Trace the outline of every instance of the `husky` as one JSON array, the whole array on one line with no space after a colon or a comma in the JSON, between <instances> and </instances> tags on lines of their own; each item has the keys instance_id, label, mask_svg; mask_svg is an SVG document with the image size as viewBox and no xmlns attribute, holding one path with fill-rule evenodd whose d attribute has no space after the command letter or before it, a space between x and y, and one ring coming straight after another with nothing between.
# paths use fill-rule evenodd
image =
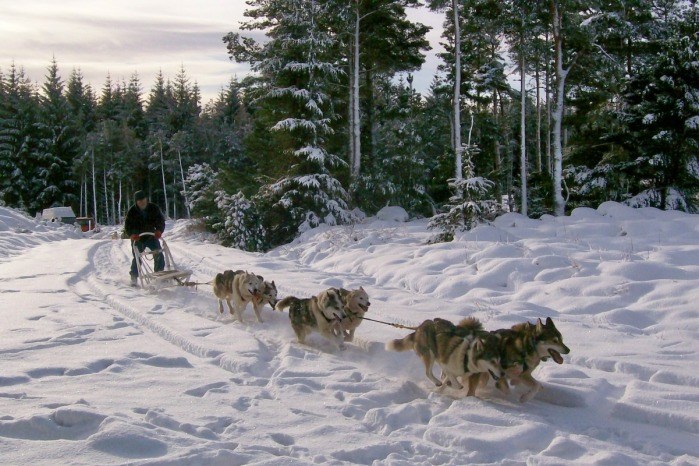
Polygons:
<instances>
[{"instance_id":1,"label":"husky","mask_svg":"<svg viewBox=\"0 0 699 466\"><path fill-rule=\"evenodd\" d=\"M546 361L550 356L557 364L563 364L562 354L567 354L571 351L563 342L562 335L555 326L552 318L548 317L544 324L539 318L535 325L528 322L517 324L509 329L502 329L490 332L499 339L499 347L501 363L505 376L496 382L496 386L505 393L509 392L508 380L515 385L521 382L530 389L520 397L520 402L530 401L542 388L541 383L534 379L532 373L541 361Z\"/></svg>"},{"instance_id":2,"label":"husky","mask_svg":"<svg viewBox=\"0 0 699 466\"><path fill-rule=\"evenodd\" d=\"M230 312L238 321L243 322L243 314L248 302L251 302L255 296L258 296L262 287L262 281L259 276L240 270L235 271L227 270L225 272L217 274L213 283L213 289L214 293L218 299L219 309L219 313L223 315L223 299L227 304Z\"/></svg>"},{"instance_id":3,"label":"husky","mask_svg":"<svg viewBox=\"0 0 699 466\"><path fill-rule=\"evenodd\" d=\"M468 379L468 396L474 396L482 373L490 374L497 380L502 374L497 337L483 330L482 324L476 318L465 318L457 326L446 320L437 318L433 320L426 320L412 333L404 338L391 341L386 344L386 349L393 351L405 351L413 348L425 365L425 375L439 388L445 383L459 389L464 388L456 378ZM442 380L437 379L431 370L436 361L442 368Z\"/></svg>"},{"instance_id":4,"label":"husky","mask_svg":"<svg viewBox=\"0 0 699 466\"><path fill-rule=\"evenodd\" d=\"M355 329L362 323L364 314L369 310L370 303L368 293L361 287L352 291L341 288L337 290L342 300L346 317L342 319L341 323L344 333L344 340L347 342L352 342L354 338Z\"/></svg>"},{"instance_id":5,"label":"husky","mask_svg":"<svg viewBox=\"0 0 699 466\"><path fill-rule=\"evenodd\" d=\"M346 317L342 300L338 290L331 288L320 293L316 296L301 299L296 297L290 296L283 299L276 304L275 309L281 311L288 307L291 324L299 343L305 344L306 336L315 331L328 339L337 343L340 348L344 348L344 331L342 327L342 320Z\"/></svg>"},{"instance_id":6,"label":"husky","mask_svg":"<svg viewBox=\"0 0 699 466\"><path fill-rule=\"evenodd\" d=\"M257 318L258 322L263 322L261 318L261 311L265 304L269 304L274 309L277 303L277 288L275 282L264 281L263 276L257 276L262 281L262 285L257 295L254 295L252 300L253 304L253 309Z\"/></svg>"}]
</instances>

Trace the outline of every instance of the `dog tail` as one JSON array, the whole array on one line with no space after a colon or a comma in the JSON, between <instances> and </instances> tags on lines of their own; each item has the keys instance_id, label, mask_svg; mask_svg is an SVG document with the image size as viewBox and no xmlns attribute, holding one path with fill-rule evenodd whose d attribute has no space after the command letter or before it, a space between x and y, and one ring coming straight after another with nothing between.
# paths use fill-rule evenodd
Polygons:
<instances>
[{"instance_id":1,"label":"dog tail","mask_svg":"<svg viewBox=\"0 0 699 466\"><path fill-rule=\"evenodd\" d=\"M473 317L467 317L462 319L457 326L464 329L472 331L483 331L484 329L482 324L477 318Z\"/></svg>"},{"instance_id":2,"label":"dog tail","mask_svg":"<svg viewBox=\"0 0 699 466\"><path fill-rule=\"evenodd\" d=\"M416 333L414 332L407 336L402 339L397 339L389 341L385 345L386 350L391 351L395 351L400 352L409 350L413 349Z\"/></svg>"},{"instance_id":3,"label":"dog tail","mask_svg":"<svg viewBox=\"0 0 699 466\"><path fill-rule=\"evenodd\" d=\"M295 302L299 302L299 298L297 298L293 296L289 296L277 302L275 306L275 310L279 311L283 311L284 309L288 307Z\"/></svg>"}]
</instances>

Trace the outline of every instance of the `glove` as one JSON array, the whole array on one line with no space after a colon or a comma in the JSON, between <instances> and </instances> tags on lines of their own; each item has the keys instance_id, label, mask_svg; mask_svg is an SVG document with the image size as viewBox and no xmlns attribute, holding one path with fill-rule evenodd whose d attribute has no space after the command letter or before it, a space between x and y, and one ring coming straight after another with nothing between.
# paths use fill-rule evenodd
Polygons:
<instances>
[{"instance_id":1,"label":"glove","mask_svg":"<svg viewBox=\"0 0 699 466\"><path fill-rule=\"evenodd\" d=\"M131 241L135 242L140 240L140 236L138 234L134 234L130 236Z\"/></svg>"},{"instance_id":2,"label":"glove","mask_svg":"<svg viewBox=\"0 0 699 466\"><path fill-rule=\"evenodd\" d=\"M162 233L158 230L156 230L154 234L154 235L156 239L160 239L162 235Z\"/></svg>"}]
</instances>

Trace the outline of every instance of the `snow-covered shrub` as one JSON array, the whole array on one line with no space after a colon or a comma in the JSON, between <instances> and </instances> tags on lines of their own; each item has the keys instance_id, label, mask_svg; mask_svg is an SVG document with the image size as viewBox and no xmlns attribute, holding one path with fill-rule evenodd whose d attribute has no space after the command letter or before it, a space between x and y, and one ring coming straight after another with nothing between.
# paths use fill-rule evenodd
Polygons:
<instances>
[{"instance_id":1,"label":"snow-covered shrub","mask_svg":"<svg viewBox=\"0 0 699 466\"><path fill-rule=\"evenodd\" d=\"M455 194L450 198L450 202L445 207L446 211L436 215L429 221L428 228L442 231L429 241L431 242L443 242L453 240L455 232L469 230L485 221L487 217L497 212L499 206L490 196L490 191L494 185L493 182L482 177L473 177L460 180L450 180L449 184Z\"/></svg>"},{"instance_id":2,"label":"snow-covered shrub","mask_svg":"<svg viewBox=\"0 0 699 466\"><path fill-rule=\"evenodd\" d=\"M196 216L206 217L216 214L218 209L216 199L219 184L217 177L217 172L207 163L193 165L188 170L185 185L187 190L190 210Z\"/></svg>"},{"instance_id":3,"label":"snow-covered shrub","mask_svg":"<svg viewBox=\"0 0 699 466\"><path fill-rule=\"evenodd\" d=\"M399 206L386 206L378 211L376 215L377 219L389 222L407 222L409 219L409 215L406 210Z\"/></svg>"},{"instance_id":4,"label":"snow-covered shrub","mask_svg":"<svg viewBox=\"0 0 699 466\"><path fill-rule=\"evenodd\" d=\"M533 172L529 173L528 179L529 187L528 185L529 198L528 215L532 218L538 218L545 214L553 214L554 210L553 201L553 177L545 171Z\"/></svg>"},{"instance_id":5,"label":"snow-covered shrub","mask_svg":"<svg viewBox=\"0 0 699 466\"><path fill-rule=\"evenodd\" d=\"M240 192L233 195L229 195L222 191L217 191L215 199L216 205L220 212L220 221L212 226L218 234L223 244L248 251L260 251L265 249L265 231L255 205Z\"/></svg>"},{"instance_id":6,"label":"snow-covered shrub","mask_svg":"<svg viewBox=\"0 0 699 466\"><path fill-rule=\"evenodd\" d=\"M667 210L676 210L687 211L689 210L687 201L682 193L674 189L669 188L667 192L664 206L663 207L661 194L660 190L650 189L642 192L624 202L628 206L636 208L649 207L664 208Z\"/></svg>"},{"instance_id":7,"label":"snow-covered shrub","mask_svg":"<svg viewBox=\"0 0 699 466\"><path fill-rule=\"evenodd\" d=\"M289 242L298 235L322 224L332 225L347 224L353 222L355 217L346 202L347 193L338 180L327 174L318 173L285 178L274 184L265 187L261 193L263 207L264 224L268 233L268 240L274 245Z\"/></svg>"}]
</instances>

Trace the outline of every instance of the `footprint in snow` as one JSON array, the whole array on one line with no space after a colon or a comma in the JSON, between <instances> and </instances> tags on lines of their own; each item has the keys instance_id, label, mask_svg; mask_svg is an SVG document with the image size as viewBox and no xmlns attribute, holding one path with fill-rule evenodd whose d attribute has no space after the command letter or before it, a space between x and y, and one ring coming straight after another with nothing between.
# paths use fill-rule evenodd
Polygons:
<instances>
[{"instance_id":1,"label":"footprint in snow","mask_svg":"<svg viewBox=\"0 0 699 466\"><path fill-rule=\"evenodd\" d=\"M270 433L270 438L275 442L283 446L290 446L295 444L295 440L293 437L286 434L280 433L272 433L271 435Z\"/></svg>"}]
</instances>

